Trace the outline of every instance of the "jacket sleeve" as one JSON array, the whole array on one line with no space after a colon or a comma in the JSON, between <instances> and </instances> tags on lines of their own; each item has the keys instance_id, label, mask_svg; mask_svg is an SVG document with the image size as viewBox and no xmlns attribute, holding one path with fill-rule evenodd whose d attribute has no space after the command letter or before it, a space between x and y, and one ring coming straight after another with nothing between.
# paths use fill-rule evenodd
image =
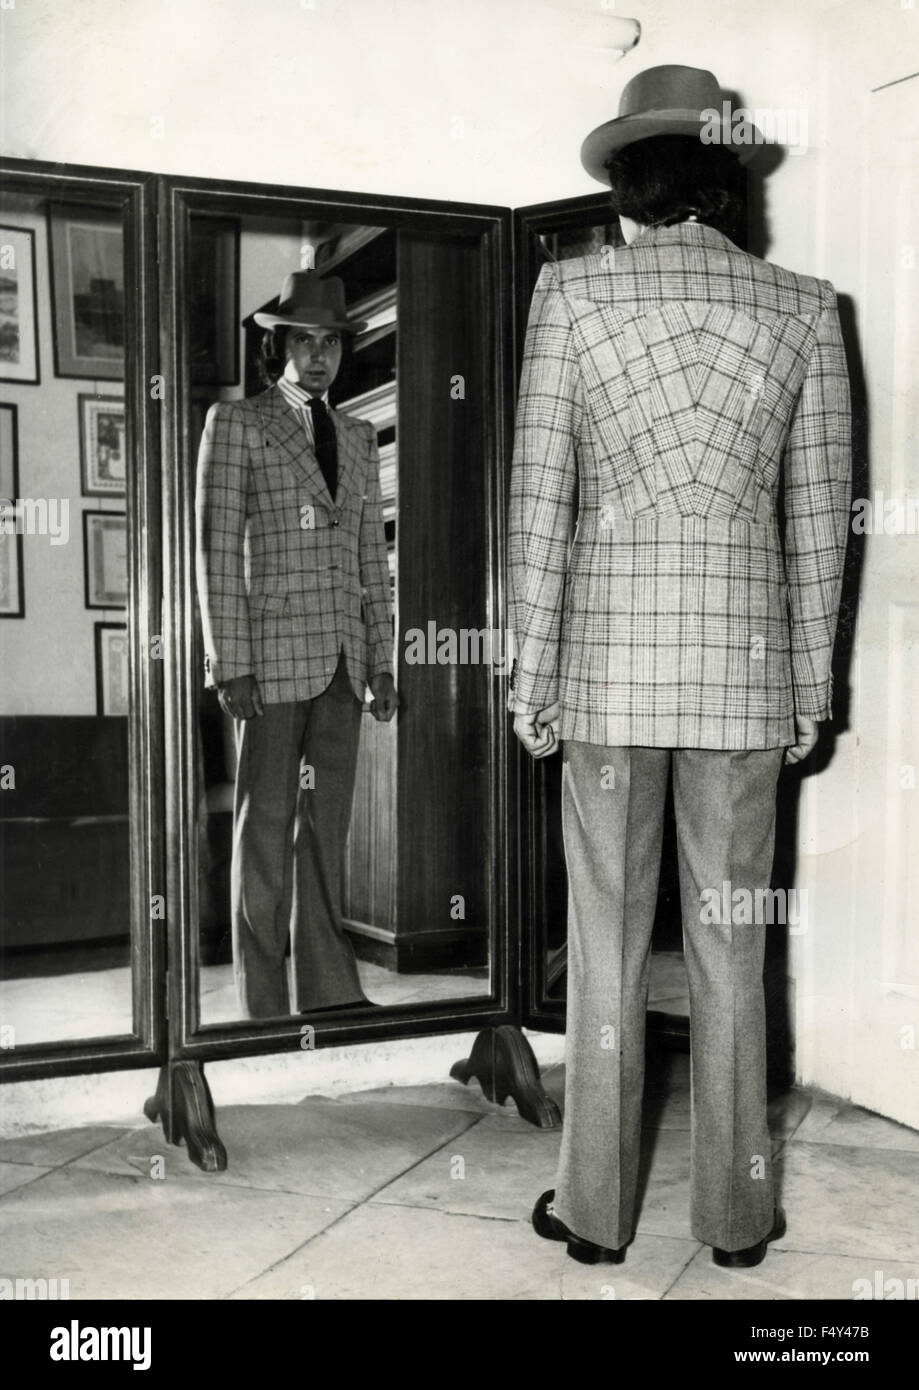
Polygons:
<instances>
[{"instance_id":1,"label":"jacket sleeve","mask_svg":"<svg viewBox=\"0 0 919 1390\"><path fill-rule=\"evenodd\" d=\"M508 546L509 623L513 634L515 660L508 706L512 713L535 714L557 700L559 693L559 661L564 594L570 539L570 528L577 473L576 450L582 415L580 370L573 346L570 320L553 263L543 266L531 302L522 369L510 484Z\"/></svg>"},{"instance_id":2,"label":"jacket sleeve","mask_svg":"<svg viewBox=\"0 0 919 1390\"><path fill-rule=\"evenodd\" d=\"M795 713L816 720L828 719L832 713L832 655L842 583L851 501L851 411L848 375L834 288L822 281L823 303L810 359L791 426L785 453L785 541L789 602L791 663Z\"/></svg>"},{"instance_id":3,"label":"jacket sleeve","mask_svg":"<svg viewBox=\"0 0 919 1390\"><path fill-rule=\"evenodd\" d=\"M207 685L212 685L253 672L244 557L249 464L244 421L232 403L217 403L209 409L199 451L196 493L196 576L206 658Z\"/></svg>"},{"instance_id":4,"label":"jacket sleeve","mask_svg":"<svg viewBox=\"0 0 919 1390\"><path fill-rule=\"evenodd\" d=\"M368 678L383 674L393 674L393 637L390 575L383 518L379 456L375 428L367 422L370 439L370 456L367 475L367 489L362 509L359 544L360 552L360 575L368 653Z\"/></svg>"}]
</instances>

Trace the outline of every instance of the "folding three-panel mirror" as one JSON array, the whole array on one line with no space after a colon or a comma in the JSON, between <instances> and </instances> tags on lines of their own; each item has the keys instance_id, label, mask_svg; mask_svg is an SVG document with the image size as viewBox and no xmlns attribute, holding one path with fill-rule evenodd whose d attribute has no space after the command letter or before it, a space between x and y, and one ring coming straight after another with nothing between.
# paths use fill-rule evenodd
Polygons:
<instances>
[{"instance_id":1,"label":"folding three-panel mirror","mask_svg":"<svg viewBox=\"0 0 919 1390\"><path fill-rule=\"evenodd\" d=\"M522 211L513 243L509 209L6 162L0 205L0 1068L10 1078L447 1031L511 1022L563 1027L566 895L554 769L519 757L506 711L510 645L505 629L504 522L515 378L530 295L541 261L618 243L618 229L603 195ZM310 714L278 735L275 717L234 718L221 691L253 658L271 706L311 699ZM311 295L322 281L316 332L293 333L289 289ZM399 704L387 718L375 679L391 670ZM333 429L335 477L320 457Z\"/></svg>"}]
</instances>

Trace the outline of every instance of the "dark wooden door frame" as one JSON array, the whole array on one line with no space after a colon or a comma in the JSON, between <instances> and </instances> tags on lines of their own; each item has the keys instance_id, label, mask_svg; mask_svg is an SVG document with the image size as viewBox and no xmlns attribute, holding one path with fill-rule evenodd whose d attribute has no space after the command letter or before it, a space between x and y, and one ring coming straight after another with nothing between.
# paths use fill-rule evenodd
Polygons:
<instances>
[{"instance_id":1,"label":"dark wooden door frame","mask_svg":"<svg viewBox=\"0 0 919 1390\"><path fill-rule=\"evenodd\" d=\"M526 758L521 768L517 819L524 847L520 859L521 930L519 959L522 1026L549 1032L565 1032L566 1007L563 995L564 961L556 963L556 978L551 981L547 958L548 883L546 877L549 849L548 787L553 778L547 763ZM529 304L543 258L538 253L538 236L615 222L608 193L602 192L515 209L514 216L514 240L516 383L520 373ZM651 1040L682 1050L688 1048L689 1019L650 1009L646 1020Z\"/></svg>"}]
</instances>

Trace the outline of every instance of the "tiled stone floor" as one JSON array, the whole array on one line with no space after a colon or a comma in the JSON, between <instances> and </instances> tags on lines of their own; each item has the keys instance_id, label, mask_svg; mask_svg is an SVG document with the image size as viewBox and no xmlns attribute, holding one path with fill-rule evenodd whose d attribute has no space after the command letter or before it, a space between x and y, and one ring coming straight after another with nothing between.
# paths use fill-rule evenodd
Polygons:
<instances>
[{"instance_id":1,"label":"tiled stone floor","mask_svg":"<svg viewBox=\"0 0 919 1390\"><path fill-rule=\"evenodd\" d=\"M503 1110L485 1101L475 1082L468 1089L454 1082L353 1093L335 1100L308 1096L296 1105L218 1106L219 1129L230 1156L226 1173L205 1176L152 1125L63 1131L0 1142L0 1244L4 1277L69 1278L71 1298L316 1299L602 1299L711 1300L851 1299L855 1279L919 1279L919 1134L832 1099L795 1090L775 1100L769 1110L789 1231L759 1268L738 1272L715 1268L708 1249L692 1239L688 1226L689 1120L688 1058L675 1053L650 1070L647 1098L647 1184L636 1238L622 1266L584 1267L567 1258L563 1245L539 1240L528 1225L532 1203L553 1180L560 1132L536 1130L518 1117L511 1102ZM563 1100L563 1068L546 1073L546 1088Z\"/></svg>"}]
</instances>

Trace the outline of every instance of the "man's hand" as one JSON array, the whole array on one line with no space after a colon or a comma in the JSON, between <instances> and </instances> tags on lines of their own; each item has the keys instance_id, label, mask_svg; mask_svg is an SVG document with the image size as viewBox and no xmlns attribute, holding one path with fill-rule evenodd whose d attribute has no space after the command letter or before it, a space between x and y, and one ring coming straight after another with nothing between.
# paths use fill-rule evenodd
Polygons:
<instances>
[{"instance_id":1,"label":"man's hand","mask_svg":"<svg viewBox=\"0 0 919 1390\"><path fill-rule=\"evenodd\" d=\"M370 706L371 713L376 720L384 722L389 722L395 714L399 701L392 676L386 672L373 677L370 681L370 685L374 698Z\"/></svg>"},{"instance_id":2,"label":"man's hand","mask_svg":"<svg viewBox=\"0 0 919 1390\"><path fill-rule=\"evenodd\" d=\"M218 684L218 698L222 709L234 719L248 720L264 714L264 706L257 680L254 674L248 674Z\"/></svg>"},{"instance_id":3,"label":"man's hand","mask_svg":"<svg viewBox=\"0 0 919 1390\"><path fill-rule=\"evenodd\" d=\"M807 757L813 751L818 739L819 727L817 722L804 716L795 716L798 739L797 743L786 750L785 761L788 764L798 763Z\"/></svg>"},{"instance_id":4,"label":"man's hand","mask_svg":"<svg viewBox=\"0 0 919 1390\"><path fill-rule=\"evenodd\" d=\"M558 701L534 715L516 715L514 719L514 732L524 747L536 760L552 754L558 750L557 725L562 710Z\"/></svg>"}]
</instances>

